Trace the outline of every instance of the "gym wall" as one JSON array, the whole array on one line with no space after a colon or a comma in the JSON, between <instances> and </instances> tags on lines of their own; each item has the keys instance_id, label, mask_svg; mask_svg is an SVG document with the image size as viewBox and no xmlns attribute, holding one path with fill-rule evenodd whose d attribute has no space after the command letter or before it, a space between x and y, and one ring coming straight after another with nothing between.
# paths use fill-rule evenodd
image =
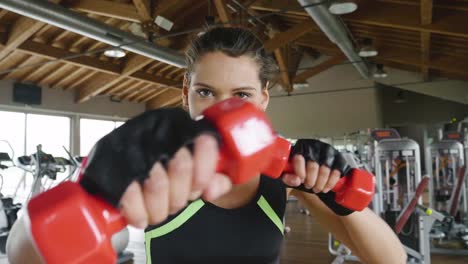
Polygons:
<instances>
[{"instance_id":1,"label":"gym wall","mask_svg":"<svg viewBox=\"0 0 468 264\"><path fill-rule=\"evenodd\" d=\"M100 97L94 98L84 103L79 104L75 103L75 93L72 91L67 91L56 89L42 88L42 104L37 106L27 107L12 101L13 81L7 80L9 81L0 81L0 106L9 107L18 107L17 112L22 109L27 110L33 109L50 110L86 114L126 118L132 117L144 111L146 105L126 102L111 102L108 97Z\"/></svg>"},{"instance_id":2,"label":"gym wall","mask_svg":"<svg viewBox=\"0 0 468 264\"><path fill-rule=\"evenodd\" d=\"M454 117L460 120L468 116L468 105L439 98L396 88L387 86L380 88L382 95L383 117L384 124L389 125L416 124L423 124L428 125L447 122ZM394 103L400 91L404 91L403 93L404 103Z\"/></svg>"},{"instance_id":3,"label":"gym wall","mask_svg":"<svg viewBox=\"0 0 468 264\"><path fill-rule=\"evenodd\" d=\"M393 104L396 96L395 92L387 91L375 87L374 80L364 80L349 63L335 66L313 77L308 80L309 87L294 92L294 94L305 94L301 95L286 96L283 91L279 91L274 88L270 90L272 96L268 112L275 128L284 135L291 138L308 137L332 137L339 136L362 129L380 127L388 125L429 124L449 121L451 117L463 118L468 114L468 106L464 104L455 102L452 100L466 100L468 94L466 90L466 83L458 81L436 81L423 84L420 73L409 72L386 67L389 77L377 81L385 84L411 90L416 92L408 92L407 103L399 104ZM312 67L328 58L320 58L315 60L307 56L300 64L300 68ZM436 97L441 93L444 99ZM446 93L442 91L451 91Z\"/></svg>"}]
</instances>

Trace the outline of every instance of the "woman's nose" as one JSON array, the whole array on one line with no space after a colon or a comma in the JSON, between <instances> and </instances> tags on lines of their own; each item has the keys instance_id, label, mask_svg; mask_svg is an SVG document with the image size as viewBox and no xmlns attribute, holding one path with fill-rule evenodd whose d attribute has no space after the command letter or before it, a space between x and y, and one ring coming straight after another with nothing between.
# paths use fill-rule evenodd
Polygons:
<instances>
[{"instance_id":1,"label":"woman's nose","mask_svg":"<svg viewBox=\"0 0 468 264\"><path fill-rule=\"evenodd\" d=\"M217 102L219 102L233 97L233 95L231 94L220 94L222 95L218 95L216 99Z\"/></svg>"}]
</instances>

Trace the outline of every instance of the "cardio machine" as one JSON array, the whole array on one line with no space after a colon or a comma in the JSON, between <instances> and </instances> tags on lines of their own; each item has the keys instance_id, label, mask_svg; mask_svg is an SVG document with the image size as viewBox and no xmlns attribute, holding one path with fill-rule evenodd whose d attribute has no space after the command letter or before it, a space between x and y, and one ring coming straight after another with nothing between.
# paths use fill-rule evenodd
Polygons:
<instances>
[{"instance_id":1,"label":"cardio machine","mask_svg":"<svg viewBox=\"0 0 468 264\"><path fill-rule=\"evenodd\" d=\"M14 223L17 219L17 213L21 208L21 204L15 204L12 198L4 196L0 191L0 253L5 254L6 252L6 242L9 235L11 229ZM2 182L1 185L2 187L4 179L1 173L4 170L6 170L14 165L12 159L9 154L4 152L0 152L0 177Z\"/></svg>"}]
</instances>

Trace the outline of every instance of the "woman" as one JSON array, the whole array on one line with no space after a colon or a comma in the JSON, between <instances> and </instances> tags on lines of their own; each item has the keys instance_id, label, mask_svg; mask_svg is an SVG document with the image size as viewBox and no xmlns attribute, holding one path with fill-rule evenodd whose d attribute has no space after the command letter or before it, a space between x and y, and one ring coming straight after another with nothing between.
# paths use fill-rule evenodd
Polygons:
<instances>
[{"instance_id":1,"label":"woman","mask_svg":"<svg viewBox=\"0 0 468 264\"><path fill-rule=\"evenodd\" d=\"M292 158L295 174L285 174L281 180L273 180L260 174L245 184L232 186L227 176L215 172L218 150L216 138L206 134L197 137L194 141L193 151L189 151L186 147L180 148L164 168L158 161L150 170L148 179L142 184L134 182L127 188L120 201L122 213L132 225L145 229L147 263L277 263L283 235L283 220L287 195L295 195L311 212L320 224L346 245L365 263L405 263L406 255L398 239L390 228L370 210L359 212L344 212L326 198L341 176L340 171L330 164L320 164L299 153ZM269 98L267 86L277 72L275 62L265 51L262 44L250 31L239 28L212 28L194 40L187 52L188 67L183 89L183 103L192 118L198 117L203 110L217 102L232 97L238 97L251 102L263 110L267 108ZM336 152L330 152L331 147L320 142L313 150L332 155L332 160ZM10 247L9 256L21 257L20 250L25 244ZM303 185L321 196L285 187Z\"/></svg>"}]
</instances>

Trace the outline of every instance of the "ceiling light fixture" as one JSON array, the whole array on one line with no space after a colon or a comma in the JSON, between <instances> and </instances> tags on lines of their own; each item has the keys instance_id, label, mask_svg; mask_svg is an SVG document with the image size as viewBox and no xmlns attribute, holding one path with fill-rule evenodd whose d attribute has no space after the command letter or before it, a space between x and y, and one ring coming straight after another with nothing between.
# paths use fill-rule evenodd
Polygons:
<instances>
[{"instance_id":1,"label":"ceiling light fixture","mask_svg":"<svg viewBox=\"0 0 468 264\"><path fill-rule=\"evenodd\" d=\"M373 75L374 78L386 78L388 75L386 71L384 69L384 65L382 64L377 64L376 67L376 69Z\"/></svg>"},{"instance_id":2,"label":"ceiling light fixture","mask_svg":"<svg viewBox=\"0 0 468 264\"><path fill-rule=\"evenodd\" d=\"M329 7L330 14L331 13L337 15L341 15L348 14L354 12L357 8L357 4L351 1L335 0L337 1L333 1Z\"/></svg>"},{"instance_id":3,"label":"ceiling light fixture","mask_svg":"<svg viewBox=\"0 0 468 264\"><path fill-rule=\"evenodd\" d=\"M115 47L108 49L105 51L104 50L104 55L108 57L115 58L120 58L125 57L126 54L124 50L118 47Z\"/></svg>"},{"instance_id":4,"label":"ceiling light fixture","mask_svg":"<svg viewBox=\"0 0 468 264\"><path fill-rule=\"evenodd\" d=\"M358 54L361 57L365 57L363 58L369 57L373 57L378 55L378 51L376 50L372 44L372 39L366 38L364 38L363 41L362 46Z\"/></svg>"}]
</instances>

